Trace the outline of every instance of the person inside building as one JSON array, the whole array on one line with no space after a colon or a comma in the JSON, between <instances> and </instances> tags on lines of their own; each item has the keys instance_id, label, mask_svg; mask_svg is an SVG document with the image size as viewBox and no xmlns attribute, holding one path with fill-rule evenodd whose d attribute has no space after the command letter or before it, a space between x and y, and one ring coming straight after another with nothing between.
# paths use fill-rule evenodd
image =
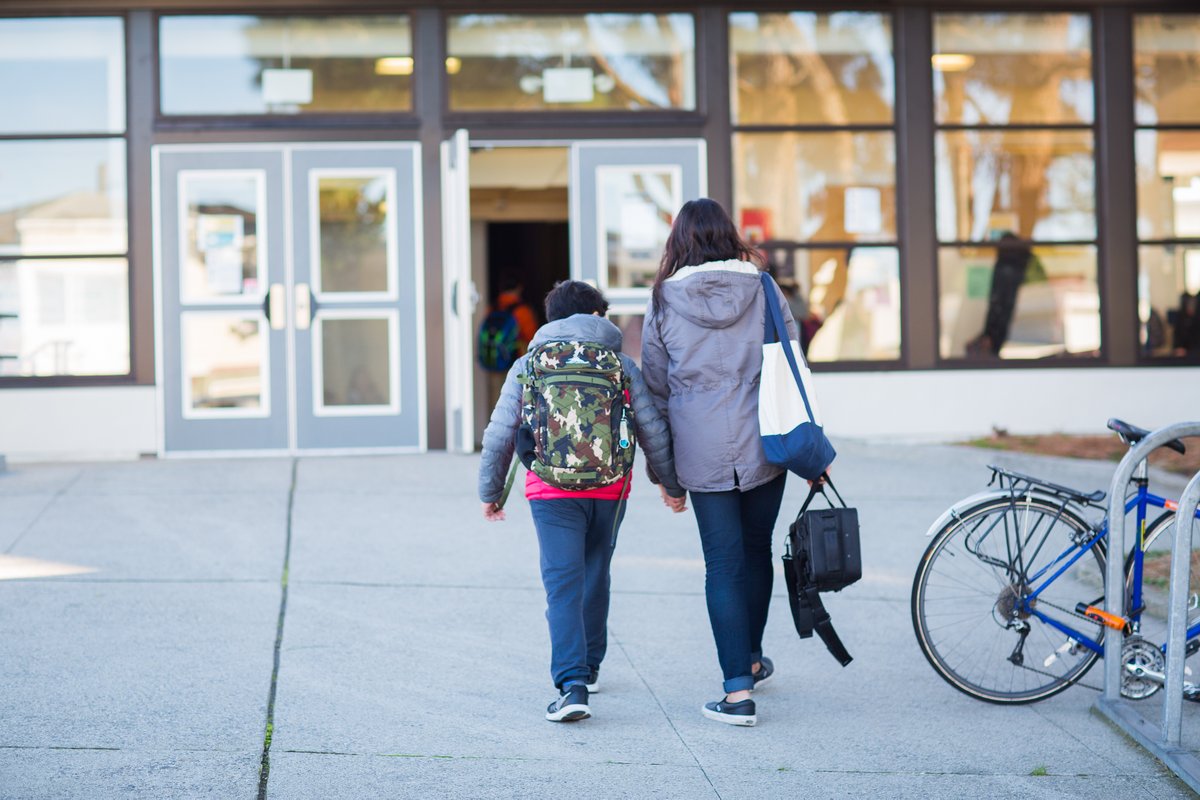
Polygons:
<instances>
[{"instance_id":1,"label":"person inside building","mask_svg":"<svg viewBox=\"0 0 1200 800\"><path fill-rule=\"evenodd\" d=\"M1012 232L1004 231L997 242L997 257L994 263L983 332L966 344L966 354L971 357L999 357L1002 348L1008 338L1016 308L1018 292L1022 284L1034 280L1045 280L1044 268L1029 246L1021 241Z\"/></svg>"}]
</instances>

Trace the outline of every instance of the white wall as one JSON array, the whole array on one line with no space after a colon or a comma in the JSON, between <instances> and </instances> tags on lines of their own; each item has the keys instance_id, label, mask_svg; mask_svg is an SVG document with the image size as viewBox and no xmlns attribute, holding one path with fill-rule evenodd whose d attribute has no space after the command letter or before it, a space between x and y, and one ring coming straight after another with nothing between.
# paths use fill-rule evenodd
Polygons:
<instances>
[{"instance_id":1,"label":"white wall","mask_svg":"<svg viewBox=\"0 0 1200 800\"><path fill-rule=\"evenodd\" d=\"M917 372L827 373L814 376L823 417L830 434L857 439L897 441L956 441L989 434L995 426L1016 434L1053 432L1102 434L1106 420L1114 416L1149 429L1184 420L1200 420L1200 368L1172 368L1001 370L965 370ZM12 461L133 458L156 451L156 404L154 387L9 389L0 391L0 452Z\"/></svg>"},{"instance_id":2,"label":"white wall","mask_svg":"<svg viewBox=\"0 0 1200 800\"><path fill-rule=\"evenodd\" d=\"M1113 416L1149 429L1180 421L1200 419L1200 367L1178 368L1119 368L967 370L817 374L815 378L824 423L830 434L861 439L903 441L955 441L989 434L994 426L1015 434L1060 432L1067 433L1103 433L1107 419Z\"/></svg>"},{"instance_id":3,"label":"white wall","mask_svg":"<svg viewBox=\"0 0 1200 800\"><path fill-rule=\"evenodd\" d=\"M126 387L7 389L0 391L0 453L11 461L130 459L156 451L156 403L154 387Z\"/></svg>"}]
</instances>

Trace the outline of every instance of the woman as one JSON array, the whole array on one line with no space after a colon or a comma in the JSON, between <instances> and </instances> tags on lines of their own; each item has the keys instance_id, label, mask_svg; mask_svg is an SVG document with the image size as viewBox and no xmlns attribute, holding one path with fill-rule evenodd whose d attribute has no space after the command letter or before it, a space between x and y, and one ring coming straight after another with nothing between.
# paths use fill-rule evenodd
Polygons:
<instances>
[{"instance_id":1,"label":"woman","mask_svg":"<svg viewBox=\"0 0 1200 800\"><path fill-rule=\"evenodd\" d=\"M652 300L643 325L642 372L658 407L669 419L678 481L691 495L705 556L707 605L724 680L725 698L704 705L704 716L734 725L753 726L758 719L751 691L772 675L773 663L762 655L762 638L767 618L773 578L771 540L784 489L786 471L767 462L759 439L757 394L762 362L765 305L759 253L742 239L723 207L708 198L685 203L674 222L653 287ZM773 300L781 310L791 339L797 339L796 323L779 288L773 284Z\"/></svg>"}]
</instances>

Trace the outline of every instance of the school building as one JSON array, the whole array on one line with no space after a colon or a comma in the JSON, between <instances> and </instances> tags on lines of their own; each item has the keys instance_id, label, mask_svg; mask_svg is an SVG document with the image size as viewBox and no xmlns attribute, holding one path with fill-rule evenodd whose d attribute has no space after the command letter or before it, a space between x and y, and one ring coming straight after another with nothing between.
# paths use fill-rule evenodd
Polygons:
<instances>
[{"instance_id":1,"label":"school building","mask_svg":"<svg viewBox=\"0 0 1200 800\"><path fill-rule=\"evenodd\" d=\"M1197 416L1200 402L1200 15L1194 2L911 2L622 5L503 0L406 5L380 0L6 0L0 7L0 447L11 459L470 450L480 437L494 381L476 365L476 330L497 292L519 286L534 309L551 284L570 275L606 290L630 352L637 353L648 292L674 212L687 199L709 195L729 208L746 237L762 247L804 326L826 424L837 435L941 440L991 431L1096 431L1113 414L1150 427Z\"/></svg>"}]
</instances>

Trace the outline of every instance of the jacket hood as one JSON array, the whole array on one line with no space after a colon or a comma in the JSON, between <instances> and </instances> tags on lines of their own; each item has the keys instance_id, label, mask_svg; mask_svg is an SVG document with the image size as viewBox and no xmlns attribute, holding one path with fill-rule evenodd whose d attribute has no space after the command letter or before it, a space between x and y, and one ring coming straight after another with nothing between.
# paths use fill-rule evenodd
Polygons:
<instances>
[{"instance_id":1,"label":"jacket hood","mask_svg":"<svg viewBox=\"0 0 1200 800\"><path fill-rule=\"evenodd\" d=\"M578 341L599 343L619 352L622 348L623 336L619 328L606 318L588 314L578 314L550 322L538 329L531 342L530 347L553 341Z\"/></svg>"},{"instance_id":2,"label":"jacket hood","mask_svg":"<svg viewBox=\"0 0 1200 800\"><path fill-rule=\"evenodd\" d=\"M681 268L661 285L663 301L675 312L701 327L717 329L729 327L739 320L755 303L757 296L762 290L758 268L752 263L736 260L728 260Z\"/></svg>"}]
</instances>

